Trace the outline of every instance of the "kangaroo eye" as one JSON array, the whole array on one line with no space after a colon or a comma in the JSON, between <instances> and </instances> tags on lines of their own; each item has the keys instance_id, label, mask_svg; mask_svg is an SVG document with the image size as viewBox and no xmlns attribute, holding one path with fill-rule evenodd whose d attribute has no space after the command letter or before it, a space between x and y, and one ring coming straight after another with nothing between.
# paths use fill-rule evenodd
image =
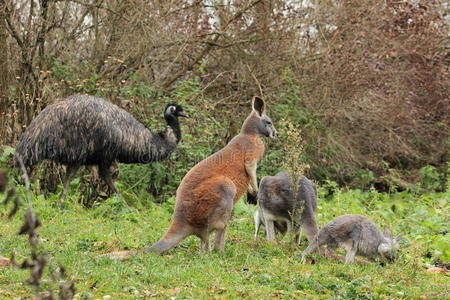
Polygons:
<instances>
[{"instance_id":1,"label":"kangaroo eye","mask_svg":"<svg viewBox=\"0 0 450 300\"><path fill-rule=\"evenodd\" d=\"M271 125L273 123L270 121L266 121L267 126L268 125Z\"/></svg>"}]
</instances>

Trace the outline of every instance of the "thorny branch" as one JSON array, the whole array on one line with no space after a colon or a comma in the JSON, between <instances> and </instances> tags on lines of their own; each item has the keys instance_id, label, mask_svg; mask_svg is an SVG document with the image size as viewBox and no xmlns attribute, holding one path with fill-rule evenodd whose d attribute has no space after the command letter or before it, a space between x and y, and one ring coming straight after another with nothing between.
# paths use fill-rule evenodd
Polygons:
<instances>
[{"instance_id":1,"label":"thorny branch","mask_svg":"<svg viewBox=\"0 0 450 300\"><path fill-rule=\"evenodd\" d=\"M28 241L31 249L30 258L26 259L21 263L16 262L14 254L12 254L11 261L12 266L21 269L29 269L30 275L26 282L33 287L36 300L69 300L73 299L75 292L74 282L66 279L66 271L63 266L59 266L56 270L49 265L48 254L40 254L37 248L39 243L37 228L43 225L41 222L34 214L31 203L30 184L28 174L20 157L17 158L22 170L29 204L25 216L24 221L18 233L20 235L28 235ZM22 202L20 198L16 193L16 189L14 187L8 190L6 197L2 204L6 206L10 202L14 204L8 215L9 219L17 213ZM58 283L59 297L55 296L54 290L40 292L42 278L47 265L49 269L52 283ZM7 181L6 171L0 169L0 192L5 192Z\"/></svg>"}]
</instances>

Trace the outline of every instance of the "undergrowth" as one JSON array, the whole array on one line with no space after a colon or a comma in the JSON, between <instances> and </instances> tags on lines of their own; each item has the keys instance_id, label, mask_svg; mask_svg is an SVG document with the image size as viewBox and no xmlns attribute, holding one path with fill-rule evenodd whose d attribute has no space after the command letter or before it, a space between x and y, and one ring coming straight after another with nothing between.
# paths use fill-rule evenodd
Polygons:
<instances>
[{"instance_id":1,"label":"undergrowth","mask_svg":"<svg viewBox=\"0 0 450 300\"><path fill-rule=\"evenodd\" d=\"M158 240L169 225L175 197L170 197L162 204L155 204L145 192L137 193L125 190L90 209L83 208L77 201L78 194L73 190L68 198L68 207L64 210L58 209L57 195L50 195L47 199L42 195L33 196L33 205L36 213L44 225L39 230L40 242L57 263L66 265L68 274L75 282L77 293L76 299L131 299L164 298L190 299L209 298L225 299L234 298L314 299L331 297L340 299L418 298L422 297L443 299L449 296L448 277L442 274L426 274L426 267L439 261L450 261L448 226L450 192L421 194L410 192L386 194L375 191L345 190L337 188L332 181L319 188L319 205L317 211L317 220L321 226L336 216L348 213L359 213L371 217L379 226L389 225L395 234L403 233L402 250L398 261L383 267L376 263L368 265L352 264L348 265L315 255L316 264L300 264L299 254L306 246L305 239L299 248L293 246L293 237L289 236L283 238L278 245L269 244L261 234L257 240L253 239L252 214L255 208L240 201L235 207L224 252L199 253L197 238L193 237L187 239L165 256L147 255L137 256L126 262L113 261L98 256L111 251L129 249L141 249ZM6 256L15 251L17 259L28 254L26 238L16 236L22 218L6 219L3 206L0 210L0 254ZM24 282L27 276L23 271L4 267L0 272L0 299L29 298L32 291ZM20 185L17 192L24 193ZM24 214L23 208L17 215Z\"/></svg>"}]
</instances>

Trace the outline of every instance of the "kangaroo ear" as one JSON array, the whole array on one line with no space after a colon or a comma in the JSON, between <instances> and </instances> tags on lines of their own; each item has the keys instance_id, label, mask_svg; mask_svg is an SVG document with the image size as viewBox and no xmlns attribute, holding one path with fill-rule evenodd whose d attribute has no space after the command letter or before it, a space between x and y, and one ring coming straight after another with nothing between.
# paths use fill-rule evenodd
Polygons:
<instances>
[{"instance_id":1,"label":"kangaroo ear","mask_svg":"<svg viewBox=\"0 0 450 300\"><path fill-rule=\"evenodd\" d=\"M383 233L386 238L392 238L392 235L390 230L389 227L385 226L384 231Z\"/></svg>"},{"instance_id":2,"label":"kangaroo ear","mask_svg":"<svg viewBox=\"0 0 450 300\"><path fill-rule=\"evenodd\" d=\"M259 97L255 96L252 101L252 106L253 110L255 110L258 114L261 117L264 112L265 107L265 103L263 99Z\"/></svg>"}]
</instances>

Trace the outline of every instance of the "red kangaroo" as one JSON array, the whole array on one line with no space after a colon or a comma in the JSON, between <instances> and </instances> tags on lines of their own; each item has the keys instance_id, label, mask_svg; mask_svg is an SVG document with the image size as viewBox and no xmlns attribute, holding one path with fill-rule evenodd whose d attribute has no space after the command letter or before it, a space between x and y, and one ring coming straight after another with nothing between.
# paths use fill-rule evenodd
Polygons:
<instances>
[{"instance_id":1,"label":"red kangaroo","mask_svg":"<svg viewBox=\"0 0 450 300\"><path fill-rule=\"evenodd\" d=\"M260 137L264 136L274 138L277 133L270 118L266 115L264 110L265 102L260 98L254 97L252 103L252 111L243 124L240 133L236 136L222 149L202 161L195 166L186 174L177 190L175 207L171 226L159 241L146 250L160 254L172 248L188 236L195 235L201 239L200 250L209 251L209 234L216 231L215 249L221 251L224 247L225 234L232 211L232 207L247 189L251 195L256 195L258 188L256 173L258 161L262 158L265 149L264 144Z\"/></svg>"}]
</instances>

